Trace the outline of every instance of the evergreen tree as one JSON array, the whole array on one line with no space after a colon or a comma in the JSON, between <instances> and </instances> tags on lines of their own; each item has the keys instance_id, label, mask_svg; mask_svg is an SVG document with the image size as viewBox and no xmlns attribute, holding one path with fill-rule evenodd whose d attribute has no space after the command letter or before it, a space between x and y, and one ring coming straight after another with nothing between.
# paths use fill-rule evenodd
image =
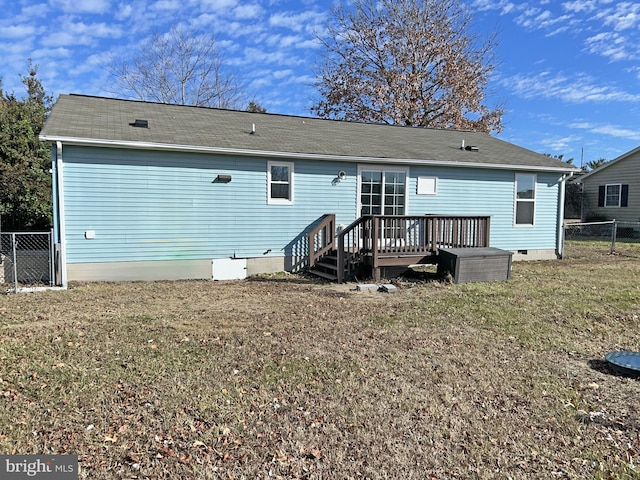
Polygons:
<instances>
[{"instance_id":1,"label":"evergreen tree","mask_svg":"<svg viewBox=\"0 0 640 480\"><path fill-rule=\"evenodd\" d=\"M21 77L27 93L25 97L19 98L13 93L5 93L0 82L0 226L2 231L24 231L47 230L51 227L52 215L51 184L50 165L51 159L49 147L39 141L38 136L52 105L52 97L47 94L37 76L37 67L29 63L29 74Z\"/></svg>"}]
</instances>

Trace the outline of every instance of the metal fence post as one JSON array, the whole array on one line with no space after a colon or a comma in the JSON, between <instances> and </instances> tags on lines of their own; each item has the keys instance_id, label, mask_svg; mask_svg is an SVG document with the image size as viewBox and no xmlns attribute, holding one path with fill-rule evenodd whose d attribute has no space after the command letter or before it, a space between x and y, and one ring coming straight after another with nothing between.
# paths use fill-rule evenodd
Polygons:
<instances>
[{"instance_id":1,"label":"metal fence post","mask_svg":"<svg viewBox=\"0 0 640 480\"><path fill-rule=\"evenodd\" d=\"M617 221L614 219L612 223L611 245L610 250L610 254L614 254L616 245L617 227Z\"/></svg>"},{"instance_id":2,"label":"metal fence post","mask_svg":"<svg viewBox=\"0 0 640 480\"><path fill-rule=\"evenodd\" d=\"M49 286L54 286L54 242L53 229L50 229L48 238L49 260Z\"/></svg>"},{"instance_id":3,"label":"metal fence post","mask_svg":"<svg viewBox=\"0 0 640 480\"><path fill-rule=\"evenodd\" d=\"M15 233L11 233L12 243L12 248L13 264L14 286L14 293L18 293L18 280L17 257L17 252L16 237Z\"/></svg>"}]
</instances>

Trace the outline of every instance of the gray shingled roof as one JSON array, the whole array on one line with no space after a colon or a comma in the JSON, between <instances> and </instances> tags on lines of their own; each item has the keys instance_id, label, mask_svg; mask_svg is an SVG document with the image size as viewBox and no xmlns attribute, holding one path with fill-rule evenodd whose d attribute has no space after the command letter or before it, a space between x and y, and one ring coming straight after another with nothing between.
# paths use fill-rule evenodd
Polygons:
<instances>
[{"instance_id":1,"label":"gray shingled roof","mask_svg":"<svg viewBox=\"0 0 640 480\"><path fill-rule=\"evenodd\" d=\"M500 168L508 166L566 172L574 170L570 165L479 132L401 127L348 122L282 115L163 104L77 95L60 95L41 133L41 140L68 143L123 145L141 144L146 148L198 149L249 154L253 152L317 158L344 157L411 163L416 162L469 165ZM130 125L137 119L148 120L148 128L140 128ZM460 148L464 140L465 146L476 146L478 151L467 151ZM251 133L255 124L255 133Z\"/></svg>"}]
</instances>

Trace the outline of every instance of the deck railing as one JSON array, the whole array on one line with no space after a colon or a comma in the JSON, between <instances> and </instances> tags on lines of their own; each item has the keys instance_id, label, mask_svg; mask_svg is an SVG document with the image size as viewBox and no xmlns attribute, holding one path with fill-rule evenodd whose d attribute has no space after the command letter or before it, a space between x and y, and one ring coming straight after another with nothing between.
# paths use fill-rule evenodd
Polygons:
<instances>
[{"instance_id":1,"label":"deck railing","mask_svg":"<svg viewBox=\"0 0 640 480\"><path fill-rule=\"evenodd\" d=\"M335 232L335 216L325 215L320 223L309 235L310 266L334 248L337 252L337 270L338 282L341 282L353 272L365 257L371 257L371 266L378 270L382 259L397 258L418 258L436 254L439 248L458 248L485 247L489 246L490 232L490 216L427 215L415 216L387 215L365 216L361 217L332 237L331 232Z\"/></svg>"}]
</instances>

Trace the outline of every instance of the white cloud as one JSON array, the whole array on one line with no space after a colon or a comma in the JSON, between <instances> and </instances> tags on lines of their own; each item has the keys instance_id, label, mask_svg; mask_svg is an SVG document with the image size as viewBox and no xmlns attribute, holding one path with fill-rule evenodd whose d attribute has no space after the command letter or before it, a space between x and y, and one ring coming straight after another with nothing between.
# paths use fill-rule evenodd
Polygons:
<instances>
[{"instance_id":1,"label":"white cloud","mask_svg":"<svg viewBox=\"0 0 640 480\"><path fill-rule=\"evenodd\" d=\"M6 66L6 58L11 55L15 55L21 58L21 63L25 62L25 55L32 50L32 45L28 42L0 42L0 49L3 53L3 58ZM3 74L1 78L6 78Z\"/></svg>"},{"instance_id":2,"label":"white cloud","mask_svg":"<svg viewBox=\"0 0 640 480\"><path fill-rule=\"evenodd\" d=\"M32 35L36 32L35 26L31 25L13 25L4 27L0 27L0 38L16 38L14 39L22 38L26 38Z\"/></svg>"},{"instance_id":3,"label":"white cloud","mask_svg":"<svg viewBox=\"0 0 640 480\"><path fill-rule=\"evenodd\" d=\"M519 75L502 80L501 84L523 98L530 99L542 98L549 99L556 99L566 102L580 104L586 103L619 102L631 102L636 103L640 102L640 94L628 93L610 85L598 84L596 80L585 74L564 75L560 74L553 75L547 71L538 75L530 77Z\"/></svg>"},{"instance_id":4,"label":"white cloud","mask_svg":"<svg viewBox=\"0 0 640 480\"><path fill-rule=\"evenodd\" d=\"M244 51L243 63L248 64L257 63L264 64L287 65L287 66L300 64L301 63L300 59L293 56L288 52L275 50L273 51L266 51L258 48L250 47L246 47Z\"/></svg>"},{"instance_id":5,"label":"white cloud","mask_svg":"<svg viewBox=\"0 0 640 480\"><path fill-rule=\"evenodd\" d=\"M604 32L585 39L585 47L588 52L609 58L611 61L630 60L637 58L637 52L632 52L627 49L631 44L626 37L614 32Z\"/></svg>"},{"instance_id":6,"label":"white cloud","mask_svg":"<svg viewBox=\"0 0 640 480\"><path fill-rule=\"evenodd\" d=\"M512 2L507 0L493 1L495 0L474 0L471 5L474 8L479 11L499 10L501 15L505 15L517 9L517 5Z\"/></svg>"},{"instance_id":7,"label":"white cloud","mask_svg":"<svg viewBox=\"0 0 640 480\"><path fill-rule=\"evenodd\" d=\"M273 71L272 75L275 79L280 80L281 80L292 75L293 74L293 70L289 69L284 69L286 70L277 70Z\"/></svg>"},{"instance_id":8,"label":"white cloud","mask_svg":"<svg viewBox=\"0 0 640 480\"><path fill-rule=\"evenodd\" d=\"M250 4L248 5L239 5L233 9L233 16L238 19L244 20L257 18L261 16L264 11L262 7L258 4Z\"/></svg>"},{"instance_id":9,"label":"white cloud","mask_svg":"<svg viewBox=\"0 0 640 480\"><path fill-rule=\"evenodd\" d=\"M549 10L545 10L543 11L537 8L528 8L522 12L522 14L515 18L516 24L527 29L532 30L548 29L557 25L570 21L572 17L568 15L557 16ZM558 27L561 29L564 27Z\"/></svg>"},{"instance_id":10,"label":"white cloud","mask_svg":"<svg viewBox=\"0 0 640 480\"><path fill-rule=\"evenodd\" d=\"M540 144L546 147L554 152L559 152L566 151L582 141L581 137L573 135L574 136L553 137L545 138L540 141Z\"/></svg>"},{"instance_id":11,"label":"white cloud","mask_svg":"<svg viewBox=\"0 0 640 480\"><path fill-rule=\"evenodd\" d=\"M160 11L178 11L184 7L184 3L180 0L158 0L150 6L151 10Z\"/></svg>"},{"instance_id":12,"label":"white cloud","mask_svg":"<svg viewBox=\"0 0 640 480\"><path fill-rule=\"evenodd\" d=\"M562 3L562 7L567 11L573 13L590 13L598 9L597 0L576 0Z\"/></svg>"},{"instance_id":13,"label":"white cloud","mask_svg":"<svg viewBox=\"0 0 640 480\"><path fill-rule=\"evenodd\" d=\"M308 11L300 13L281 12L271 15L268 22L271 27L276 27L289 29L297 32L306 31L312 31L323 24L326 18L325 14L312 11Z\"/></svg>"},{"instance_id":14,"label":"white cloud","mask_svg":"<svg viewBox=\"0 0 640 480\"><path fill-rule=\"evenodd\" d=\"M118 26L111 26L105 23L86 24L82 22L74 22L67 18L62 23L61 28L46 36L42 40L42 44L48 47L70 46L77 45L90 45L95 43L98 39L111 38L117 38L121 36L122 32Z\"/></svg>"},{"instance_id":15,"label":"white cloud","mask_svg":"<svg viewBox=\"0 0 640 480\"><path fill-rule=\"evenodd\" d=\"M67 48L58 47L60 48L44 48L33 50L32 57L36 60L40 58L53 59L68 58L72 55L72 51Z\"/></svg>"},{"instance_id":16,"label":"white cloud","mask_svg":"<svg viewBox=\"0 0 640 480\"><path fill-rule=\"evenodd\" d=\"M593 134L597 134L604 135L631 140L640 140L640 130L622 127L618 125L608 124L602 124L587 122L574 122L568 126L575 129L586 130Z\"/></svg>"},{"instance_id":17,"label":"white cloud","mask_svg":"<svg viewBox=\"0 0 640 480\"><path fill-rule=\"evenodd\" d=\"M124 20L132 16L133 11L133 7L129 4L120 4L119 9L115 14L115 18L118 20Z\"/></svg>"},{"instance_id":18,"label":"white cloud","mask_svg":"<svg viewBox=\"0 0 640 480\"><path fill-rule=\"evenodd\" d=\"M599 15L603 20L605 25L613 27L615 31L620 31L636 27L636 26L640 21L640 3L622 2L617 4L614 11L608 9Z\"/></svg>"},{"instance_id":19,"label":"white cloud","mask_svg":"<svg viewBox=\"0 0 640 480\"><path fill-rule=\"evenodd\" d=\"M200 7L202 11L209 12L216 12L222 10L230 9L238 5L238 0L202 0Z\"/></svg>"},{"instance_id":20,"label":"white cloud","mask_svg":"<svg viewBox=\"0 0 640 480\"><path fill-rule=\"evenodd\" d=\"M84 13L102 14L108 11L110 7L110 0L52 0L52 6L60 9L64 12L73 14Z\"/></svg>"},{"instance_id":21,"label":"white cloud","mask_svg":"<svg viewBox=\"0 0 640 480\"><path fill-rule=\"evenodd\" d=\"M45 3L40 3L38 4L33 4L23 7L20 14L17 18L13 19L13 21L24 22L32 21L36 18L43 18L48 16L50 11L50 7Z\"/></svg>"}]
</instances>

